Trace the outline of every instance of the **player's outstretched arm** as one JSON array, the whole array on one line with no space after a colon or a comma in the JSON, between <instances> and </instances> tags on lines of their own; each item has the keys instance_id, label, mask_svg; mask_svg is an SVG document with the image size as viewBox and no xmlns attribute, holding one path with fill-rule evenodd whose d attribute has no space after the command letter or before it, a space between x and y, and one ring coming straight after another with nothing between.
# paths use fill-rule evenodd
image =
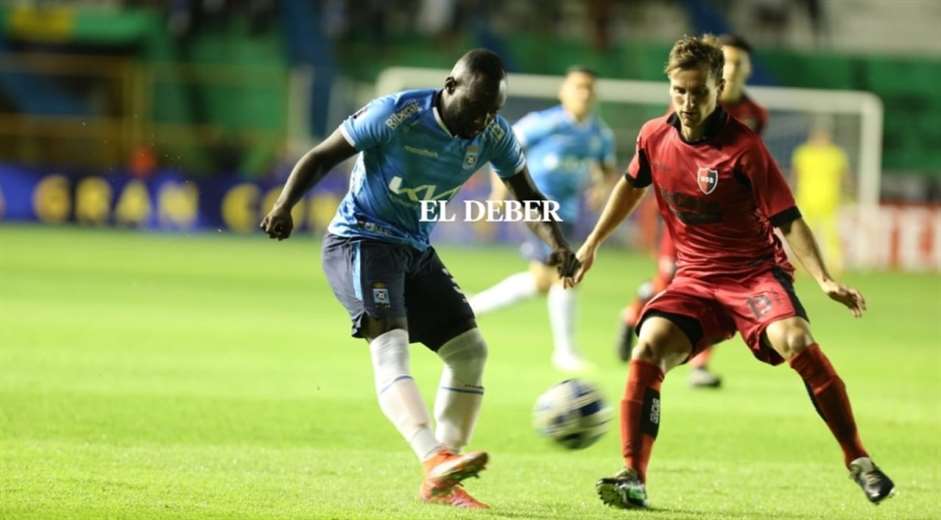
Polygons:
<instances>
[{"instance_id":1,"label":"player's outstretched arm","mask_svg":"<svg viewBox=\"0 0 941 520\"><path fill-rule=\"evenodd\" d=\"M579 250L576 256L582 265L574 278L565 281L566 285L571 286L581 282L585 275L592 265L597 249L614 230L633 210L646 192L646 188L636 188L623 176L615 185L611 194L605 205L601 215L593 230Z\"/></svg>"},{"instance_id":2,"label":"player's outstretched arm","mask_svg":"<svg viewBox=\"0 0 941 520\"><path fill-rule=\"evenodd\" d=\"M552 258L552 263L557 266L560 276L564 278L573 276L578 269L579 265L558 224L554 219L526 222L533 232L553 249ZM541 207L551 202L537 188L528 172L528 168L524 167L522 171L504 180L505 185L515 198L521 202L539 202Z\"/></svg>"},{"instance_id":3,"label":"player's outstretched arm","mask_svg":"<svg viewBox=\"0 0 941 520\"><path fill-rule=\"evenodd\" d=\"M291 215L291 210L298 201L303 197L304 193L318 182L336 165L355 154L356 150L347 142L340 131L336 130L326 139L304 155L294 167L286 183L274 205L260 223L260 227L272 238L282 240L289 237L293 228L293 221Z\"/></svg>"},{"instance_id":4,"label":"player's outstretched arm","mask_svg":"<svg viewBox=\"0 0 941 520\"><path fill-rule=\"evenodd\" d=\"M798 218L778 227L797 258L808 272L817 282L821 289L832 299L846 306L855 317L860 317L866 309L866 302L860 292L853 288L844 285L832 279L823 261L816 241L810 229L802 218Z\"/></svg>"}]
</instances>

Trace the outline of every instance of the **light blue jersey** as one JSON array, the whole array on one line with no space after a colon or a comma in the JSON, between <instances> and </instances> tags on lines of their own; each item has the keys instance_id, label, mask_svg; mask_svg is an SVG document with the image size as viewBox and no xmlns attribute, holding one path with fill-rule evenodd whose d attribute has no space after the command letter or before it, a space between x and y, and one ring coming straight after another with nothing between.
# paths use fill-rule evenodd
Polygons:
<instances>
[{"instance_id":1,"label":"light blue jersey","mask_svg":"<svg viewBox=\"0 0 941 520\"><path fill-rule=\"evenodd\" d=\"M341 123L340 131L349 143L360 152L350 177L350 187L328 229L330 233L344 237L364 237L408 245L424 251L429 245L429 237L435 222L420 222L422 200L447 201L453 198L470 176L489 161L500 177L506 179L521 171L526 163L520 146L508 122L500 116L479 135L470 140L451 135L444 124L434 104L437 90L406 91L376 99Z\"/></svg>"},{"instance_id":2,"label":"light blue jersey","mask_svg":"<svg viewBox=\"0 0 941 520\"><path fill-rule=\"evenodd\" d=\"M583 192L591 183L591 165L597 164L614 167L616 161L613 133L599 117L592 116L582 123L576 122L560 105L540 111L529 113L517 122L513 128L518 140L526 149L530 173L539 189L550 199L558 201L560 205L559 215L565 221L574 223L579 213Z\"/></svg>"}]
</instances>

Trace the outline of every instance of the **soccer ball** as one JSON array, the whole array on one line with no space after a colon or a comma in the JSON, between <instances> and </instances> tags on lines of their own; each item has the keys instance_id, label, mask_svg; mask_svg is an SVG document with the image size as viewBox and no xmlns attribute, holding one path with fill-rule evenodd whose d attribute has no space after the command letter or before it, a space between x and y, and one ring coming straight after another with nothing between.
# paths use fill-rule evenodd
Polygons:
<instances>
[{"instance_id":1,"label":"soccer ball","mask_svg":"<svg viewBox=\"0 0 941 520\"><path fill-rule=\"evenodd\" d=\"M589 446L595 442L606 432L611 415L611 411L606 405L600 393L593 385L577 379L569 379L552 386L539 396L534 409L534 426L538 433L567 449L581 449Z\"/></svg>"}]
</instances>

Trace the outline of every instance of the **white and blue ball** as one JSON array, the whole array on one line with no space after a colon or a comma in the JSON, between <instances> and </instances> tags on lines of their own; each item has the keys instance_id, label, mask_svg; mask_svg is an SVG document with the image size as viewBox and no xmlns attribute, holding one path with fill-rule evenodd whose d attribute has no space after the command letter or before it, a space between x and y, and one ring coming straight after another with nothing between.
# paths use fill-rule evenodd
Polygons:
<instances>
[{"instance_id":1,"label":"white and blue ball","mask_svg":"<svg viewBox=\"0 0 941 520\"><path fill-rule=\"evenodd\" d=\"M577 379L569 379L552 386L538 397L534 410L534 426L539 434L550 439L566 449L582 449L595 443L607 430L612 413L597 388L590 384Z\"/></svg>"}]
</instances>

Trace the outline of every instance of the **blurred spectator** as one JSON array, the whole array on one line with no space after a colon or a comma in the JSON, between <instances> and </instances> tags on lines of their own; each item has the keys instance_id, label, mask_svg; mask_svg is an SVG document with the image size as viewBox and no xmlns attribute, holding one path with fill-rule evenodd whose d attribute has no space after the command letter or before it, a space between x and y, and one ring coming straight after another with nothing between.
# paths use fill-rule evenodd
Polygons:
<instances>
[{"instance_id":1,"label":"blurred spectator","mask_svg":"<svg viewBox=\"0 0 941 520\"><path fill-rule=\"evenodd\" d=\"M842 201L842 193L849 191L848 159L843 150L832 141L830 122L821 120L816 123L807 141L795 149L792 160L796 190L797 203L805 220L819 240L823 255L834 274L841 272L843 264L842 248L838 227L838 214Z\"/></svg>"}]
</instances>

